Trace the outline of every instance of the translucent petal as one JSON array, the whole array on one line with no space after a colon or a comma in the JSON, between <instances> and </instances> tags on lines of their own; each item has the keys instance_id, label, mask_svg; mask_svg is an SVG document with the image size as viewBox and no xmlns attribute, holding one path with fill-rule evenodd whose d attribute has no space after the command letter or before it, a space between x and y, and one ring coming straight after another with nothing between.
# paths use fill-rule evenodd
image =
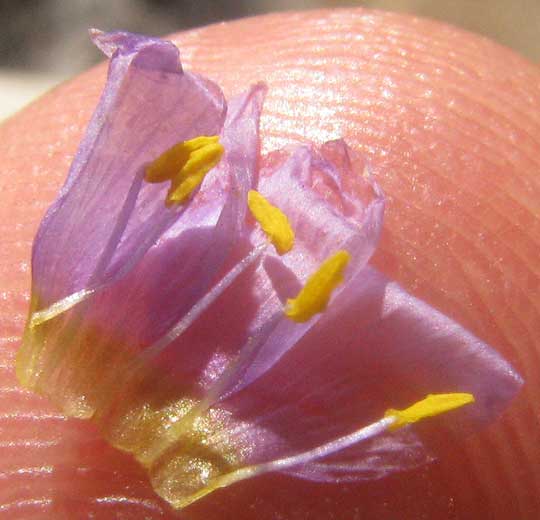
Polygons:
<instances>
[{"instance_id":1,"label":"translucent petal","mask_svg":"<svg viewBox=\"0 0 540 520\"><path fill-rule=\"evenodd\" d=\"M450 319L414 297L373 269L367 267L353 279L336 299L330 310L266 373L241 390L227 396L212 407L233 419L216 432L214 437L242 447L244 458L238 462L239 467L264 463L301 453L348 434L379 419L387 408L421 399L426 393L469 392L475 396L475 403L428 420L441 432L462 434L484 425L498 416L520 388L522 381L509 364L492 349ZM408 427L393 433L387 433L365 444L349 447L330 456L305 462L297 467L287 468L285 472L299 477L323 481L346 481L378 478L428 462L437 454L428 437L417 438Z\"/></svg>"},{"instance_id":2,"label":"translucent petal","mask_svg":"<svg viewBox=\"0 0 540 520\"><path fill-rule=\"evenodd\" d=\"M94 33L95 41L112 55L106 87L80 146L60 196L46 214L36 238L33 253L33 278L37 307L43 308L81 289L103 285L126 274L158 239L178 218L178 212L164 207L164 187L142 183L144 165L176 142L203 134L210 135L219 133L225 116L225 102L219 89L207 81L182 71L176 47L170 42L124 33Z\"/></svg>"}]
</instances>

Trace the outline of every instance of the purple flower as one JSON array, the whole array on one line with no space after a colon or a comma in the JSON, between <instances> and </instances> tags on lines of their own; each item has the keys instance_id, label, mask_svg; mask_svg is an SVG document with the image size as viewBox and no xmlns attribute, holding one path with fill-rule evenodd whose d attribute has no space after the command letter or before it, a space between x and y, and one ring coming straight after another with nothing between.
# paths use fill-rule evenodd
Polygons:
<instances>
[{"instance_id":1,"label":"purple flower","mask_svg":"<svg viewBox=\"0 0 540 520\"><path fill-rule=\"evenodd\" d=\"M259 157L259 119L266 88L258 84L226 104L220 89L208 80L182 70L176 46L169 42L121 32L105 34L93 31L94 42L111 59L107 85L60 194L44 218L34 243L31 310L16 368L21 384L51 398L68 416L93 419L111 444L134 455L147 469L155 491L178 509L216 489L271 470L313 480L337 482L379 478L432 460L428 437L421 438L410 424L427 416L458 409L433 421L434 425L462 432L494 419L504 408L522 383L517 373L487 345L368 265L382 230L384 195L341 139L318 146L299 145Z\"/></svg>"}]
</instances>

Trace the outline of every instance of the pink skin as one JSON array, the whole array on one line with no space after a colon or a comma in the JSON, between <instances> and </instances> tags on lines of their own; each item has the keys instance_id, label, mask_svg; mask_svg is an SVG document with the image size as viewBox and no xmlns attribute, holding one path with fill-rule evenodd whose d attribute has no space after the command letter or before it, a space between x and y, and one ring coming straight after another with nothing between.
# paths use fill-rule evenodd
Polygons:
<instances>
[{"instance_id":1,"label":"pink skin","mask_svg":"<svg viewBox=\"0 0 540 520\"><path fill-rule=\"evenodd\" d=\"M373 263L411 292L451 316L505 355L522 374L527 384L502 419L483 432L463 440L447 442L442 460L426 468L373 483L353 485L324 485L270 475L236 485L189 508L181 517L197 519L230 518L358 518L535 518L540 511L540 439L537 409L540 375L536 338L540 337L540 265L537 260L540 237L540 185L536 175L540 167L540 70L520 57L484 39L445 26L408 17L355 10L269 15L177 34L184 65L221 83L227 95L244 90L248 84L264 79L270 86L262 121L263 147L268 151L289 141L307 138L318 142L341 136L368 159L388 198L382 243ZM129 457L106 446L90 423L64 419L43 399L18 389L12 365L28 307L30 246L40 218L60 186L105 79L105 66L100 66L51 92L1 126L0 227L2 242L0 257L0 512L7 518L124 518L173 518L173 511L154 495L142 469Z\"/></svg>"}]
</instances>

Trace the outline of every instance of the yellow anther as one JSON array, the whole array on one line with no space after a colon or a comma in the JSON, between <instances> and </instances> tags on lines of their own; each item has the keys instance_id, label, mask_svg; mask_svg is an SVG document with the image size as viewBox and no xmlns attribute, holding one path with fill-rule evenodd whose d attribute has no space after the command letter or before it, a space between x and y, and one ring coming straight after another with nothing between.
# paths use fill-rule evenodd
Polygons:
<instances>
[{"instance_id":1,"label":"yellow anther","mask_svg":"<svg viewBox=\"0 0 540 520\"><path fill-rule=\"evenodd\" d=\"M350 259L350 255L346 250L341 250L323 262L319 269L310 277L295 299L288 299L285 309L285 314L294 321L299 322L303 322L308 321L314 314L324 311L329 301L332 292L343 280L343 272Z\"/></svg>"},{"instance_id":2,"label":"yellow anther","mask_svg":"<svg viewBox=\"0 0 540 520\"><path fill-rule=\"evenodd\" d=\"M475 401L473 394L467 393L450 393L448 394L430 394L424 399L403 410L390 409L386 411L385 417L392 417L397 420L388 428L394 430L428 417L435 416L442 413L453 410Z\"/></svg>"},{"instance_id":3,"label":"yellow anther","mask_svg":"<svg viewBox=\"0 0 540 520\"><path fill-rule=\"evenodd\" d=\"M248 191L248 205L253 216L257 220L268 237L273 244L280 255L284 254L292 249L294 242L294 233L287 217L280 209L273 205L265 198L261 194L254 190Z\"/></svg>"},{"instance_id":4,"label":"yellow anther","mask_svg":"<svg viewBox=\"0 0 540 520\"><path fill-rule=\"evenodd\" d=\"M161 155L146 168L145 181L152 183L171 181L171 187L168 193L166 203L168 205L177 204L185 202L191 194L202 182L206 174L220 161L224 148L219 142L219 136L202 136L178 143Z\"/></svg>"}]
</instances>

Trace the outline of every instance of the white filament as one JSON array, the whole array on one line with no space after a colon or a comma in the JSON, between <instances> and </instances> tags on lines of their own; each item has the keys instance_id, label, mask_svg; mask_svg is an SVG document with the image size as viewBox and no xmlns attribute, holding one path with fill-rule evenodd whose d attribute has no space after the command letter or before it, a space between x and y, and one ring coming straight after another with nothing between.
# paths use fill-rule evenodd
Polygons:
<instances>
[{"instance_id":1,"label":"white filament","mask_svg":"<svg viewBox=\"0 0 540 520\"><path fill-rule=\"evenodd\" d=\"M349 434L299 454L259 464L250 465L220 476L210 481L205 488L192 495L182 498L175 506L184 507L219 488L226 487L238 481L268 472L277 471L307 463L327 456L356 444L370 439L386 431L396 421L396 417L389 416Z\"/></svg>"},{"instance_id":2,"label":"white filament","mask_svg":"<svg viewBox=\"0 0 540 520\"><path fill-rule=\"evenodd\" d=\"M258 259L266 247L266 244L257 247L254 249L228 272L219 282L196 303L167 333L140 354L139 360L143 360L157 356L170 344L186 331L217 299L242 273Z\"/></svg>"},{"instance_id":3,"label":"white filament","mask_svg":"<svg viewBox=\"0 0 540 520\"><path fill-rule=\"evenodd\" d=\"M70 309L85 300L95 292L95 289L83 289L64 298L54 303L48 307L42 310L34 312L31 317L29 326L32 328L52 319Z\"/></svg>"},{"instance_id":4,"label":"white filament","mask_svg":"<svg viewBox=\"0 0 540 520\"><path fill-rule=\"evenodd\" d=\"M265 473L271 471L276 471L303 464L328 456L358 443L372 438L384 432L396 421L396 417L386 417L378 421L349 434L299 454L252 466L255 470L255 474Z\"/></svg>"}]
</instances>

